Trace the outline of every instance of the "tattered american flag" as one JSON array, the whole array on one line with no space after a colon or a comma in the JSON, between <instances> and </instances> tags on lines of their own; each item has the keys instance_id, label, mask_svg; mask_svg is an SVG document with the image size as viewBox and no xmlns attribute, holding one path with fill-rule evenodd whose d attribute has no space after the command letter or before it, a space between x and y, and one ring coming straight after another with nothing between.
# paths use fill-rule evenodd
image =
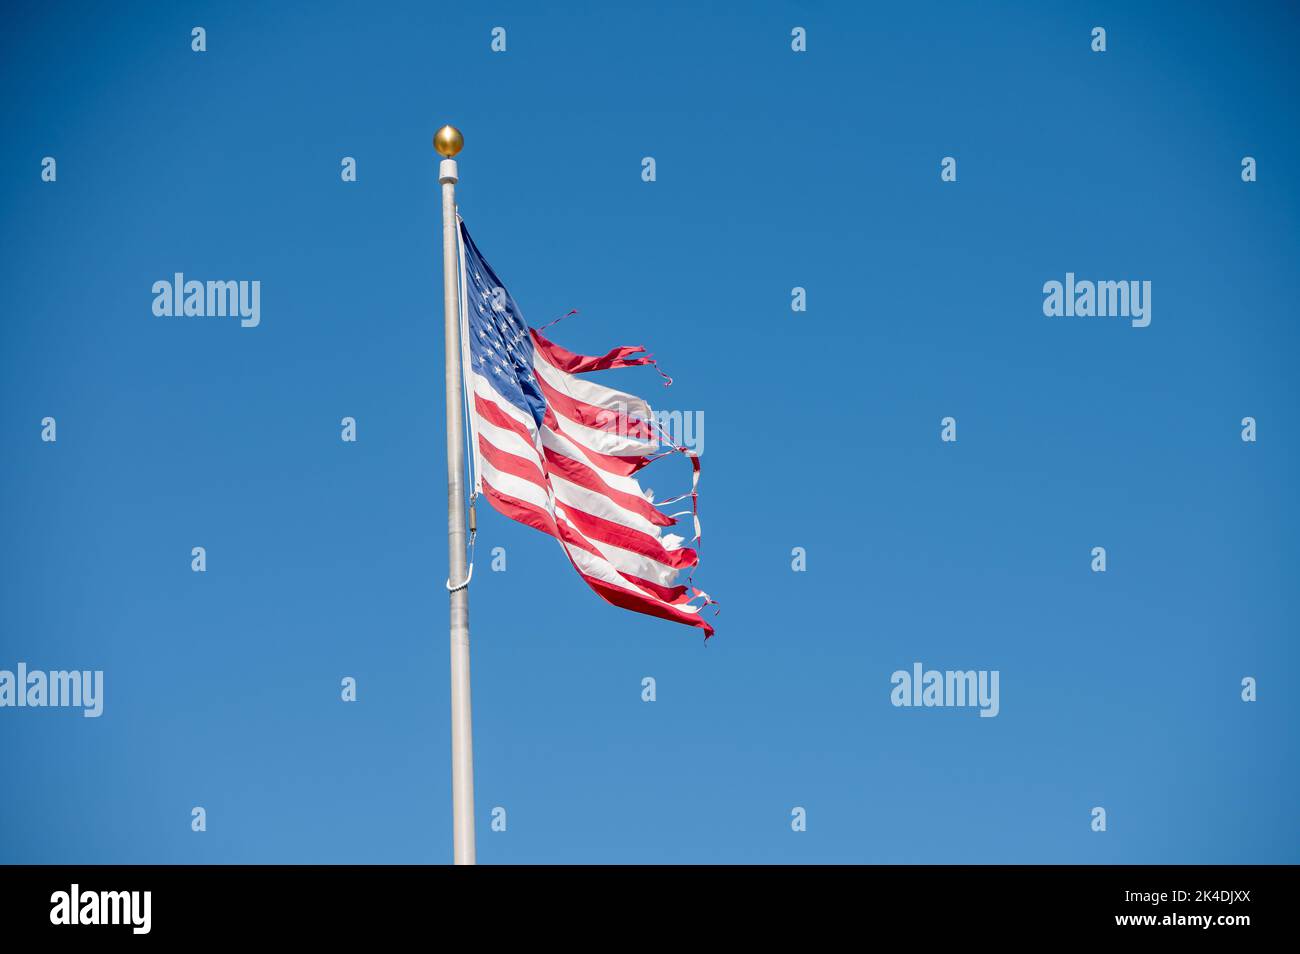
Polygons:
<instances>
[{"instance_id":1,"label":"tattered american flag","mask_svg":"<svg viewBox=\"0 0 1300 954\"><path fill-rule=\"evenodd\" d=\"M527 326L516 303L481 254L460 221L462 359L475 473L474 490L503 515L554 536L585 583L613 605L701 628L707 640L714 630L700 612L713 601L689 582L699 555L680 536L663 531L689 516L699 542L698 497L699 457L670 443L660 454L659 427L647 401L580 377L587 372L655 363L642 346L621 346L601 356L578 355L555 344ZM650 491L643 491L634 475L655 459L679 452L692 463L691 491L661 503L690 500L690 509L671 515L659 510ZM686 570L686 583L676 580Z\"/></svg>"}]
</instances>

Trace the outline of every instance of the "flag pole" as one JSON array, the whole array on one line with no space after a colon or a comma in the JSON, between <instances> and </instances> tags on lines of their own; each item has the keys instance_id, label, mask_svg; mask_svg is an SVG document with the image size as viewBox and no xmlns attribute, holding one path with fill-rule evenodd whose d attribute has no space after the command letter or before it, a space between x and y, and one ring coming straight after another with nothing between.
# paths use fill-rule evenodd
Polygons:
<instances>
[{"instance_id":1,"label":"flag pole","mask_svg":"<svg viewBox=\"0 0 1300 954\"><path fill-rule=\"evenodd\" d=\"M474 801L466 543L466 517L461 366L458 250L455 193L459 172L454 158L463 146L463 136L454 126L443 126L434 136L434 146L442 158L439 168L442 206L447 469L448 479L448 537L450 608L450 646L453 830L453 863L475 865Z\"/></svg>"}]
</instances>

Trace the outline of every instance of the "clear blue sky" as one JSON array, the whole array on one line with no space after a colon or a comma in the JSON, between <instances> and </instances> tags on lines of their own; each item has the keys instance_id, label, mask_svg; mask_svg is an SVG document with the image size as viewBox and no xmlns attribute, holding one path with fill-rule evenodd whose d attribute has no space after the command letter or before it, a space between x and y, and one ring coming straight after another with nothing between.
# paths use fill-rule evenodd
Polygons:
<instances>
[{"instance_id":1,"label":"clear blue sky","mask_svg":"<svg viewBox=\"0 0 1300 954\"><path fill-rule=\"evenodd\" d=\"M96 721L62 709L0 709L0 862L444 862L451 858L440 271L433 130L450 120L466 133L459 201L475 238L534 326L579 307L552 335L575 351L645 343L677 382L666 392L650 368L605 376L660 407L705 412L702 565L695 579L723 604L716 638L605 605L584 587L552 540L484 509L471 605L480 862L1298 862L1297 671L1297 221L1295 16L1286 4L867 4L560 5L394 4L42 4L10 9L0 47L7 120L0 181L5 315L0 331L0 667L104 669L105 713ZM261 325L153 317L151 285L179 270L191 278L261 280ZM918 660L930 668L999 670L1001 713L892 707L889 674ZM1153 282L1153 323L1043 317L1042 284L1065 276ZM670 460L655 490L685 490L686 468ZM941 157L958 158L958 182L940 183ZM940 418L958 419L958 443L940 442ZM509 570L490 573L485 556L503 545ZM358 419L358 443L339 440L341 417ZM208 572L190 572L191 547L207 547ZM339 701L342 677L358 679L359 702ZM1240 701L1242 677L1258 678L1259 702ZM1107 573L1089 571L1092 547L1107 547ZM340 181L341 157L357 158L358 182ZM1244 155L1258 158L1259 181L1240 181ZM808 312L790 311L793 286L808 288ZM57 158L57 182L40 182L41 157ZM206 27L208 52L190 51L191 27ZM508 831L488 830L492 807L507 808ZM507 53L490 52L492 27L507 28ZM808 52L790 51L792 27L808 29ZM191 807L207 808L208 831L190 831ZM1090 831L1091 807L1107 808L1107 832ZM44 416L57 418L57 444L39 440ZM808 831L791 831L791 807L807 808ZM658 702L641 702L642 677L657 679ZM807 572L790 571L793 546L807 548ZM1106 53L1089 50L1095 25L1108 29ZM641 181L641 157L656 157L657 182ZM1258 419L1259 441L1239 439L1246 415Z\"/></svg>"}]
</instances>

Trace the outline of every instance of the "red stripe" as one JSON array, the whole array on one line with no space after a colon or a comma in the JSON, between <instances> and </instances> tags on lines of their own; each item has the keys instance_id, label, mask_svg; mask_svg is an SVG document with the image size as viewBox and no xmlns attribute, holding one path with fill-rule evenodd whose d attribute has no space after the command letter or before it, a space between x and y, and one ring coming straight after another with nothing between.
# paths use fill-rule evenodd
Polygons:
<instances>
[{"instance_id":1,"label":"red stripe","mask_svg":"<svg viewBox=\"0 0 1300 954\"><path fill-rule=\"evenodd\" d=\"M591 588L611 604L637 612L697 627L704 630L706 640L714 634L714 628L698 614L687 613L646 596L640 596L584 574L580 574Z\"/></svg>"},{"instance_id":2,"label":"red stripe","mask_svg":"<svg viewBox=\"0 0 1300 954\"><path fill-rule=\"evenodd\" d=\"M567 544L603 560L605 556L563 519L554 520L548 512L530 503L496 490L484 477L482 481L484 494L495 509L508 518L535 528Z\"/></svg>"},{"instance_id":3,"label":"red stripe","mask_svg":"<svg viewBox=\"0 0 1300 954\"><path fill-rule=\"evenodd\" d=\"M582 579L599 595L613 605L640 613L700 628L704 631L706 640L714 634L714 628L698 614L684 612L675 608L667 602L625 590L583 573L573 564ZM553 536L558 536L569 544L599 556L598 552L563 521L559 521L559 534L549 514L533 505L495 490L484 478L482 491L493 507L505 516ZM655 591L664 591L665 595L686 588L682 587L667 588L620 573L640 588Z\"/></svg>"},{"instance_id":4,"label":"red stripe","mask_svg":"<svg viewBox=\"0 0 1300 954\"><path fill-rule=\"evenodd\" d=\"M663 527L675 525L677 521L660 510L643 497L613 488L606 484L596 471L579 461L545 446L543 450L550 471L586 489L602 495L621 508L637 514L654 524Z\"/></svg>"},{"instance_id":5,"label":"red stripe","mask_svg":"<svg viewBox=\"0 0 1300 954\"><path fill-rule=\"evenodd\" d=\"M562 501L557 501L557 506L564 506L566 518L587 538L631 551L673 568L678 569L695 566L697 562L696 550L686 548L669 550L657 539L649 534L629 528L606 519L590 514Z\"/></svg>"},{"instance_id":6,"label":"red stripe","mask_svg":"<svg viewBox=\"0 0 1300 954\"><path fill-rule=\"evenodd\" d=\"M583 402L566 395L549 385L540 375L536 375L536 380L542 391L548 405L570 420L588 427L612 432L624 436L646 440L656 440L646 421L634 419L623 413Z\"/></svg>"},{"instance_id":7,"label":"red stripe","mask_svg":"<svg viewBox=\"0 0 1300 954\"><path fill-rule=\"evenodd\" d=\"M490 401L475 392L474 397L475 411L481 418L498 427L516 433L530 445L534 444L534 438L526 426L514 418L504 413L494 402Z\"/></svg>"},{"instance_id":8,"label":"red stripe","mask_svg":"<svg viewBox=\"0 0 1300 954\"><path fill-rule=\"evenodd\" d=\"M556 519L560 539L567 544L583 551L603 561L608 562L596 547L561 517ZM574 563L574 567L581 575L581 571Z\"/></svg>"},{"instance_id":9,"label":"red stripe","mask_svg":"<svg viewBox=\"0 0 1300 954\"><path fill-rule=\"evenodd\" d=\"M508 518L532 527L554 537L557 537L555 522L548 512L532 504L496 490L483 477L482 482L483 494L495 509Z\"/></svg>"},{"instance_id":10,"label":"red stripe","mask_svg":"<svg viewBox=\"0 0 1300 954\"><path fill-rule=\"evenodd\" d=\"M690 598L686 592L686 585L666 586L617 570L620 576L664 602L671 604L678 604L688 602Z\"/></svg>"},{"instance_id":11,"label":"red stripe","mask_svg":"<svg viewBox=\"0 0 1300 954\"><path fill-rule=\"evenodd\" d=\"M543 419L543 425L576 446L583 455L596 467L619 476L630 476L648 464L652 458L645 456L631 456L609 455L595 451L585 446L574 436L564 433L560 430L559 422L548 406Z\"/></svg>"},{"instance_id":12,"label":"red stripe","mask_svg":"<svg viewBox=\"0 0 1300 954\"><path fill-rule=\"evenodd\" d=\"M491 443L484 435L479 434L479 446L482 457L494 466L498 471L509 474L530 482L545 490L550 488L545 476L535 461L501 450Z\"/></svg>"},{"instance_id":13,"label":"red stripe","mask_svg":"<svg viewBox=\"0 0 1300 954\"><path fill-rule=\"evenodd\" d=\"M570 373L581 373L590 371L643 365L651 363L649 356L645 354L646 349L642 346L623 346L615 348L602 356L579 355L551 342L534 329L530 329L530 334L536 350L555 368Z\"/></svg>"}]
</instances>

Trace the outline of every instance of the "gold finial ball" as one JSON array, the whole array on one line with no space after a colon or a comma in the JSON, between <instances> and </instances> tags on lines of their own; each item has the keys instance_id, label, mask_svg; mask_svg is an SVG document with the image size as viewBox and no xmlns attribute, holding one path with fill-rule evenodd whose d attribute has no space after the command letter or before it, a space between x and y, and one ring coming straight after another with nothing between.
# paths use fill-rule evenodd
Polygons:
<instances>
[{"instance_id":1,"label":"gold finial ball","mask_svg":"<svg viewBox=\"0 0 1300 954\"><path fill-rule=\"evenodd\" d=\"M433 139L433 143L437 152L445 158L451 158L457 155L463 147L464 141L461 131L450 125L445 125L438 130Z\"/></svg>"}]
</instances>

